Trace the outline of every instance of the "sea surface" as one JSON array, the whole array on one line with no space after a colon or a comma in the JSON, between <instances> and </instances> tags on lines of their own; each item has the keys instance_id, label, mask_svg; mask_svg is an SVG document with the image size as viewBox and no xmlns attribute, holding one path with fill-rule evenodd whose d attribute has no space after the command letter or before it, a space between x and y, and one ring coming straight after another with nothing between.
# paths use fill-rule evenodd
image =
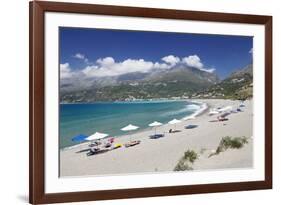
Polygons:
<instances>
[{"instance_id":1,"label":"sea surface","mask_svg":"<svg viewBox=\"0 0 281 205\"><path fill-rule=\"evenodd\" d=\"M128 133L119 130L129 124L132 124L141 127L136 131L140 131L144 129L152 129L147 125L155 121L165 124L175 118L180 119L193 114L201 109L202 105L199 103L184 101L142 101L140 102L104 102L89 104L60 104L60 136L59 138L60 148L68 147L77 144L77 142L71 142L73 137L80 134L90 135L96 132L108 133L111 136L117 137Z\"/></svg>"}]
</instances>

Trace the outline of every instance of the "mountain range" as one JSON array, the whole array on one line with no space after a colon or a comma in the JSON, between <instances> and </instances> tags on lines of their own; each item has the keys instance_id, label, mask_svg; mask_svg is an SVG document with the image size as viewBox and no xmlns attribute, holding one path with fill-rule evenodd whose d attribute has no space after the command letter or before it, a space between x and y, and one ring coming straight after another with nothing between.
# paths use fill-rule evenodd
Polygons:
<instances>
[{"instance_id":1,"label":"mountain range","mask_svg":"<svg viewBox=\"0 0 281 205\"><path fill-rule=\"evenodd\" d=\"M235 99L246 100L244 99L252 98L253 94L253 67L251 63L250 65L248 65L242 69L237 70L237 71L232 73L226 78L218 83L211 86L206 89L202 89L200 92L194 93L192 97L199 98L208 98L212 97L219 98L226 98Z\"/></svg>"},{"instance_id":2,"label":"mountain range","mask_svg":"<svg viewBox=\"0 0 281 205\"><path fill-rule=\"evenodd\" d=\"M85 79L81 82L77 79L71 82L60 82L60 102L65 103L76 103L74 102L86 103L100 101L120 101L141 99L170 98L243 98L251 97L252 93L251 87L252 83L252 64L251 64L242 69L239 69L223 80L220 80L215 72L207 72L194 67L178 66L167 70L147 72L145 73L139 72L129 73L117 76L104 77L100 77Z\"/></svg>"}]
</instances>

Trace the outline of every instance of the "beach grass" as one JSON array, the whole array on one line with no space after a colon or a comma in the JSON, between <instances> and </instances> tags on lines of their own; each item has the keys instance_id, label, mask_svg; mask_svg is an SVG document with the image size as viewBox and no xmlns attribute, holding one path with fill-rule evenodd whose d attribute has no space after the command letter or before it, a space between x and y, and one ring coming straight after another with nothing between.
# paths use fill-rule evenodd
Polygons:
<instances>
[{"instance_id":1,"label":"beach grass","mask_svg":"<svg viewBox=\"0 0 281 205\"><path fill-rule=\"evenodd\" d=\"M199 156L194 150L190 150L188 149L184 154L184 155L179 161L176 166L175 165L174 171L180 171L193 170L193 167L192 169L191 164L193 164L199 157Z\"/></svg>"},{"instance_id":2,"label":"beach grass","mask_svg":"<svg viewBox=\"0 0 281 205\"><path fill-rule=\"evenodd\" d=\"M244 136L240 137L236 137L226 136L224 138L223 136L215 152L210 154L209 157L211 157L227 150L228 149L239 149L245 146L243 145L248 143L248 138Z\"/></svg>"}]
</instances>

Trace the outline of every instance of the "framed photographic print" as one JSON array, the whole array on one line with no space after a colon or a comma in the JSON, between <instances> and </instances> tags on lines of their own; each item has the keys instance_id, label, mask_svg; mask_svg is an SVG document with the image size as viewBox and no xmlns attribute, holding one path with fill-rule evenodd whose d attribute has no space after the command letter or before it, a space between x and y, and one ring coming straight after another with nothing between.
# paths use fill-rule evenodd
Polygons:
<instances>
[{"instance_id":1,"label":"framed photographic print","mask_svg":"<svg viewBox=\"0 0 281 205\"><path fill-rule=\"evenodd\" d=\"M35 1L30 3L30 202L34 204L174 195L261 189L270 189L272 184L272 16L248 15L160 9Z\"/></svg>"}]
</instances>

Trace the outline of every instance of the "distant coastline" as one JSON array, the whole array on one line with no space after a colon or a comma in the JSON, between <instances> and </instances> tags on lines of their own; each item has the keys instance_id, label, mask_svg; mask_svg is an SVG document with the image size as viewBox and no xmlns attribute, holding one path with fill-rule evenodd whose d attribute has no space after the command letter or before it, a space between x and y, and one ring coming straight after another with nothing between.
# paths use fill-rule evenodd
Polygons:
<instances>
[{"instance_id":1,"label":"distant coastline","mask_svg":"<svg viewBox=\"0 0 281 205\"><path fill-rule=\"evenodd\" d=\"M209 98L201 98L195 97L197 98L179 97L173 97L171 98L156 98L142 99L124 100L114 100L98 101L80 102L67 102L63 101L58 103L61 104L87 104L104 103L136 103L141 102L139 103L149 102L153 103L154 102L169 102L184 101L195 102L200 103L200 100L204 100ZM211 99L218 100L228 100L225 98L213 98ZM230 98L229 100L231 100ZM234 98L233 100L235 100Z\"/></svg>"},{"instance_id":2,"label":"distant coastline","mask_svg":"<svg viewBox=\"0 0 281 205\"><path fill-rule=\"evenodd\" d=\"M147 102L167 102L182 101L186 101L186 100L190 101L195 99L183 98L177 97L173 97L171 98L158 98L142 99L124 100L115 100L109 101L111 100L103 101L99 101L81 102L60 102L60 104L86 104L103 103L126 103L134 102L132 103L142 102L140 103Z\"/></svg>"}]
</instances>

